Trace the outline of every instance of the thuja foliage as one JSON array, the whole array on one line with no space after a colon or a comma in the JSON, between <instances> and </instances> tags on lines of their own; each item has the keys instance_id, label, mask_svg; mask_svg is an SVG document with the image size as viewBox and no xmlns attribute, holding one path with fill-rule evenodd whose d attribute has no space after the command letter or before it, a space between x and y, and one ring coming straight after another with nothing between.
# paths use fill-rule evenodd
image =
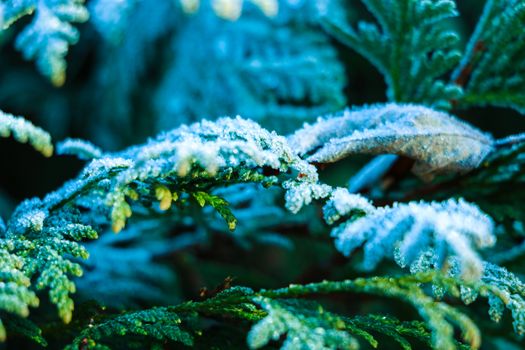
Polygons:
<instances>
[{"instance_id":1,"label":"thuja foliage","mask_svg":"<svg viewBox=\"0 0 525 350\"><path fill-rule=\"evenodd\" d=\"M8 137L13 136L18 142L25 143L30 143L33 147L35 149L43 154L43 155L48 157L52 155L53 151L53 146L50 135L42 129L35 126L21 117L17 117L0 111L0 137Z\"/></svg>"},{"instance_id":2,"label":"thuja foliage","mask_svg":"<svg viewBox=\"0 0 525 350\"><path fill-rule=\"evenodd\" d=\"M15 115L0 111L0 135L8 153L0 174L8 183L0 193L0 222L0 340L9 348L119 349L142 348L285 349L520 349L525 331L525 286L523 279L525 247L524 182L525 136L482 121L488 118L505 125L525 111L525 1L493 0L471 4L481 18L463 21L455 0L317 0L209 0L92 0L0 1L0 45L6 58L0 64L0 92L1 107L18 115L24 112L39 125L49 126L50 133ZM44 179L46 169L64 183L52 189L44 181L36 186L39 195L14 204L29 184L15 178ZM384 77L386 101L366 86L376 83L374 68ZM16 168L24 156L35 160L28 174L18 174ZM27 143L50 160L42 161L17 143ZM77 175L63 175L61 169L78 167ZM73 136L54 143L49 134ZM364 87L370 96L360 97L356 86ZM17 50L37 67L21 61ZM355 80L363 70L370 79ZM352 101L368 102L345 108Z\"/></svg>"}]
</instances>

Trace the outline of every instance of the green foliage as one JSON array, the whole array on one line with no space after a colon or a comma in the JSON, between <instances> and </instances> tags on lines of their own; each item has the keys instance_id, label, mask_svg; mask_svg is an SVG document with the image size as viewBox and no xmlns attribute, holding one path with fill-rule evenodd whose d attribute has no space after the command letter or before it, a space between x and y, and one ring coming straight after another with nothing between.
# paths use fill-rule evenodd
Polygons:
<instances>
[{"instance_id":1,"label":"green foliage","mask_svg":"<svg viewBox=\"0 0 525 350\"><path fill-rule=\"evenodd\" d=\"M388 1L362 0L364 4L377 20L377 24L359 22L356 29L343 22L333 13L327 13L324 18L324 27L342 42L365 57L384 75L388 87L387 94L390 101L423 103L440 109L489 105L512 108L524 114L523 98L524 76L524 40L522 27L525 23L525 7L521 0L490 0L486 2L481 16L463 55L458 50L459 34L450 29L451 23L449 19L458 15L454 0L415 1L411 0ZM445 76L452 71L450 79Z\"/></svg>"},{"instance_id":2,"label":"green foliage","mask_svg":"<svg viewBox=\"0 0 525 350\"><path fill-rule=\"evenodd\" d=\"M225 220L228 225L228 228L232 231L236 229L237 220L231 210L227 201L222 198L218 196L212 195L205 192L200 191L192 193L193 198L198 202L201 207L204 207L207 203L214 208L221 217Z\"/></svg>"},{"instance_id":3,"label":"green foliage","mask_svg":"<svg viewBox=\"0 0 525 350\"><path fill-rule=\"evenodd\" d=\"M464 86L465 93L458 103L461 107L489 105L513 108L521 113L525 113L524 95L525 79L525 37L522 29L525 24L525 5L522 1L510 0L488 0L475 30L469 41L463 60L453 73L453 78L459 85Z\"/></svg>"},{"instance_id":4,"label":"green foliage","mask_svg":"<svg viewBox=\"0 0 525 350\"><path fill-rule=\"evenodd\" d=\"M485 263L484 267L484 271L479 281L467 284L454 282L459 275L458 260L451 260L452 267L448 273L453 278L451 286L450 281L446 281L445 284L440 284L444 281L437 281L434 285L434 294L438 297L442 298L447 291L461 297L462 301L467 305L472 303L480 296L486 297L490 306L489 311L489 315L494 322L500 322L506 308L511 312L513 320L513 325L515 333L521 337L525 331L522 321L525 316L525 291L523 282L515 275L511 273L506 269L490 263ZM412 266L411 271L415 273L432 270L432 265L423 257L420 261Z\"/></svg>"},{"instance_id":5,"label":"green foliage","mask_svg":"<svg viewBox=\"0 0 525 350\"><path fill-rule=\"evenodd\" d=\"M326 29L342 42L365 57L384 75L388 87L387 94L389 100L401 102L416 102L440 108L449 108L451 100L461 96L461 90L454 84L442 79L443 75L453 68L459 61L461 56L457 48L458 34L448 28L448 19L458 15L454 1L450 0L432 0L428 1L406 0L393 1L377 0L363 0L363 2L376 19L378 23L359 22L356 29L344 23L334 22L330 13L326 15L323 22Z\"/></svg>"},{"instance_id":6,"label":"green foliage","mask_svg":"<svg viewBox=\"0 0 525 350\"><path fill-rule=\"evenodd\" d=\"M422 343L430 346L431 335L423 322L416 321L402 322L394 318L383 315L375 315L371 314L366 316L358 316L346 321L353 327L352 332L368 341L372 347L377 348L379 344L369 332L374 332L381 333L387 336L397 343L402 349L407 350L413 349L410 343L406 338L408 337L416 339ZM459 348L462 344L458 343Z\"/></svg>"},{"instance_id":7,"label":"green foliage","mask_svg":"<svg viewBox=\"0 0 525 350\"><path fill-rule=\"evenodd\" d=\"M5 320L9 334L22 336L31 340L42 347L46 347L48 344L42 335L42 331L36 324L29 320L25 318L11 314L7 313L2 313L0 318ZM5 335L4 333L2 339L5 340Z\"/></svg>"},{"instance_id":8,"label":"green foliage","mask_svg":"<svg viewBox=\"0 0 525 350\"><path fill-rule=\"evenodd\" d=\"M13 284L11 290L16 291L14 296L2 308L7 311L15 312L21 316L27 316L29 306L38 306L38 300L32 290L41 290L48 289L50 301L57 306L59 315L67 324L71 319L74 306L70 294L75 292L75 287L69 276L79 276L83 273L79 264L74 262L72 258L78 258L87 259L89 253L77 241L97 238L97 233L89 226L78 223L79 215L74 211L58 209L50 205L52 201L44 204L41 200L34 199L22 203L14 213L9 222L6 232L2 235L1 242L3 254L9 254L6 258L7 268L11 269L8 278Z\"/></svg>"},{"instance_id":9,"label":"green foliage","mask_svg":"<svg viewBox=\"0 0 525 350\"><path fill-rule=\"evenodd\" d=\"M322 307L318 305L311 306L295 300L272 300L268 298L259 297L254 300L269 314L265 318L257 323L250 331L247 342L250 348L257 349L266 345L271 341L279 340L281 336L286 335L286 339L280 349L294 349L306 346L313 349L336 349L341 348L354 349L358 348L358 343L344 329L344 321L340 318L324 311Z\"/></svg>"},{"instance_id":10,"label":"green foliage","mask_svg":"<svg viewBox=\"0 0 525 350\"><path fill-rule=\"evenodd\" d=\"M410 276L361 278L336 282L324 282L290 286L285 288L255 292L247 288L235 287L226 290L209 299L198 302L188 302L175 306L128 313L109 318L100 323L90 325L74 341L73 345L85 344L96 345L92 340L131 333L145 337L154 337L159 340L171 340L189 345L202 332L195 328L194 317L220 319L229 322L240 320L254 324L248 334L247 343L250 348L256 349L275 341L284 340L281 349L321 349L358 348L358 338L376 347L378 342L370 332L384 334L391 337L405 349L413 349L406 337L430 344L437 349L467 348L476 349L480 346L481 336L479 330L469 317L456 308L427 294L424 287L430 284L442 291L440 296L447 293L456 298L460 297L459 287L464 285L463 281L433 272L420 272ZM377 295L400 299L414 306L426 323L416 322L402 322L392 317L373 315L349 317L326 310L320 304L302 299L307 296L349 292ZM515 301L511 301L506 296L507 289L499 289L494 281L496 271L491 269L485 277L488 282L469 284L470 295L477 292L484 296L490 293L489 300L493 308L504 300L511 309L515 302L523 302L522 296L514 295ZM454 327L459 327L464 344L457 343L454 337ZM520 288L512 274L506 288ZM163 330L149 324L162 319ZM467 302L472 302L463 291L460 296ZM517 322L521 323L519 311L513 314Z\"/></svg>"},{"instance_id":11,"label":"green foliage","mask_svg":"<svg viewBox=\"0 0 525 350\"><path fill-rule=\"evenodd\" d=\"M182 319L168 309L159 307L151 310L126 313L96 324L90 325L78 335L70 345L64 348L70 350L81 349L98 349L96 350L111 349L100 341L106 340L110 341L117 337L130 336L149 337L158 341L162 341L168 340L182 343L189 346L193 344L192 336L178 326L182 323Z\"/></svg>"},{"instance_id":12,"label":"green foliage","mask_svg":"<svg viewBox=\"0 0 525 350\"><path fill-rule=\"evenodd\" d=\"M28 317L29 312L28 306L38 306L38 299L34 292L29 291L28 287L31 281L19 270L22 264L22 259L8 252L5 243L2 242L1 258L0 270L3 282L1 289L2 296L0 306L2 310L14 314L24 317ZM6 332L3 324L0 320L0 339L5 340L6 336Z\"/></svg>"}]
</instances>

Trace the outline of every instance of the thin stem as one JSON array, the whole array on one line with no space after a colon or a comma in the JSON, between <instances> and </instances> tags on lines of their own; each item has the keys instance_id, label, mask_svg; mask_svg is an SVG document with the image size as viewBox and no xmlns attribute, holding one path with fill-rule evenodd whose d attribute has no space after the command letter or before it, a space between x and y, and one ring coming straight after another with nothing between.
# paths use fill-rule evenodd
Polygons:
<instances>
[{"instance_id":1,"label":"thin stem","mask_svg":"<svg viewBox=\"0 0 525 350\"><path fill-rule=\"evenodd\" d=\"M500 148L508 146L525 142L525 133L519 133L521 134L517 134L506 137L495 141L496 148Z\"/></svg>"}]
</instances>

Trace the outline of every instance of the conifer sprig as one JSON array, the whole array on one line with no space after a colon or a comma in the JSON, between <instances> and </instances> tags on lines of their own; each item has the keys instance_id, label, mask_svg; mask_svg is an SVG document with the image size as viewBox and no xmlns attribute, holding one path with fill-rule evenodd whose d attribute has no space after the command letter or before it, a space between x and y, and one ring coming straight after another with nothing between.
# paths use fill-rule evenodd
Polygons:
<instances>
[{"instance_id":1,"label":"conifer sprig","mask_svg":"<svg viewBox=\"0 0 525 350\"><path fill-rule=\"evenodd\" d=\"M324 27L339 40L369 60L383 75L388 87L387 96L390 101L420 103L443 109L450 108L451 100L461 97L461 89L453 83L449 83L443 77L446 73L457 65L461 57L461 52L456 48L459 38L458 34L447 26L447 20L458 15L454 0L436 0L426 1L404 0L389 1L381 0L363 0L362 2L376 19L377 23L359 22L355 28L338 20L334 22L335 14L327 13L323 19Z\"/></svg>"},{"instance_id":2,"label":"conifer sprig","mask_svg":"<svg viewBox=\"0 0 525 350\"><path fill-rule=\"evenodd\" d=\"M209 299L172 306L105 317L100 323L91 324L76 337L70 348L83 344L91 348L99 348L106 341L111 341L114 335L123 336L129 334L141 335L143 341L149 337L159 341L175 341L188 345L198 341L202 331L195 322L195 318L211 318L230 322L245 321L253 325L247 336L247 345L255 350L273 341L283 340L281 349L291 349L297 347L309 349L340 349L342 344L347 348L357 349L361 340L377 347L377 341L371 333L382 333L392 338L405 349L412 349L409 339L416 339L437 349L478 349L481 343L480 331L471 319L458 308L439 300L445 293L455 298L461 297L466 304L473 301L467 297L466 288L472 293L488 296L493 308L499 303L507 303L513 311L515 322L521 324L521 316L511 303L523 301L522 296L515 295L515 301L510 301L506 295L507 289L500 289L495 282L495 270L491 267L482 281L466 285L461 280L435 272L418 272L412 275L395 277L374 277L334 282L326 281L301 285L291 285L285 288L255 292L249 288L235 287L228 289ZM424 321L399 322L395 317L386 315L350 316L334 313L317 303L303 298L329 295L335 293L363 293L403 300L414 307ZM432 285L442 291L436 298L426 293L425 286ZM521 285L513 275L507 275L509 288L519 289ZM456 341L453 334L455 326L461 330L463 344ZM157 328L164 323L164 328Z\"/></svg>"}]
</instances>

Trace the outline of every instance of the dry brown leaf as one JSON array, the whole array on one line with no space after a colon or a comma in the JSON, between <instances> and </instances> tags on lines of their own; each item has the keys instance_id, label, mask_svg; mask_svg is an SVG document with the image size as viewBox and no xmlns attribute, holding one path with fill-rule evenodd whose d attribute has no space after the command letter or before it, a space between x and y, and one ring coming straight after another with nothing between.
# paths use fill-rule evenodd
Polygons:
<instances>
[{"instance_id":1,"label":"dry brown leaf","mask_svg":"<svg viewBox=\"0 0 525 350\"><path fill-rule=\"evenodd\" d=\"M384 104L350 110L345 110L342 114L319 120L314 125L306 125L288 138L292 147L300 155L306 155L309 162L328 163L335 162L352 154L394 154L408 157L416 161L412 171L422 179L431 179L435 173L463 173L476 168L493 148L493 137L450 115L422 106L406 104Z\"/></svg>"}]
</instances>

